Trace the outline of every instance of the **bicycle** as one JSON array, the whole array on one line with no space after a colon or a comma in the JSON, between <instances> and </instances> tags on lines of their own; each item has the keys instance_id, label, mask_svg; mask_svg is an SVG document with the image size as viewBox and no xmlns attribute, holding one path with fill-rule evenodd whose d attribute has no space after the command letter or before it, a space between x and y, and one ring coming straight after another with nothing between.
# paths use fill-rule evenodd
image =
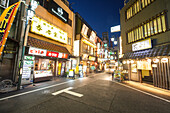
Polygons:
<instances>
[{"instance_id":1,"label":"bicycle","mask_svg":"<svg viewBox=\"0 0 170 113\"><path fill-rule=\"evenodd\" d=\"M5 79L1 81L0 84L0 93L3 93L8 92L12 89L13 85L13 84L12 80L8 79ZM1 80L3 78L1 77L0 77Z\"/></svg>"}]
</instances>

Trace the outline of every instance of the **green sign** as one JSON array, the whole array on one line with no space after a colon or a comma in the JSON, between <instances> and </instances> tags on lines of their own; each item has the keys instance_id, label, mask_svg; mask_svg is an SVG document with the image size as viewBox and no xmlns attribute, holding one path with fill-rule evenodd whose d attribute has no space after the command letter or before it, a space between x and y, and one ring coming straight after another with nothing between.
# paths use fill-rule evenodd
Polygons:
<instances>
[{"instance_id":1,"label":"green sign","mask_svg":"<svg viewBox=\"0 0 170 113\"><path fill-rule=\"evenodd\" d=\"M36 58L33 56L24 56L24 60L34 60Z\"/></svg>"}]
</instances>

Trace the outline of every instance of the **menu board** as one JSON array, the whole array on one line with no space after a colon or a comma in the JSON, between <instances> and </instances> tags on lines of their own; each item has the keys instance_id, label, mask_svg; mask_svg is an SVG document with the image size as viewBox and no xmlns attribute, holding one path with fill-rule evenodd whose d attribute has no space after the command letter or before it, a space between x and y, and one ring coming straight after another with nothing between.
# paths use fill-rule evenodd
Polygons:
<instances>
[{"instance_id":1,"label":"menu board","mask_svg":"<svg viewBox=\"0 0 170 113\"><path fill-rule=\"evenodd\" d=\"M32 61L28 61L24 60L23 63L23 67L22 78L30 78L31 74L31 67L35 66L34 65L34 62Z\"/></svg>"}]
</instances>

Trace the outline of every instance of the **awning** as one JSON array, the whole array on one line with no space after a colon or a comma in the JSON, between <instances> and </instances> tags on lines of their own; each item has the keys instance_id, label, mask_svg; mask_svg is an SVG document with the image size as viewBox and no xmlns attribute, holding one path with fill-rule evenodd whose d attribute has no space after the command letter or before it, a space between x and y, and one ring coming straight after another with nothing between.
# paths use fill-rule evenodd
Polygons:
<instances>
[{"instance_id":1,"label":"awning","mask_svg":"<svg viewBox=\"0 0 170 113\"><path fill-rule=\"evenodd\" d=\"M67 48L54 44L47 42L37 39L30 37L28 37L27 44L27 46L31 46L34 47L48 50L53 51L59 52L63 53L70 54L68 50L67 49Z\"/></svg>"},{"instance_id":2,"label":"awning","mask_svg":"<svg viewBox=\"0 0 170 113\"><path fill-rule=\"evenodd\" d=\"M136 52L132 52L126 53L124 54L123 59L129 59L144 58L149 57L164 56L170 56L170 44L168 45L166 45L155 47L151 49L140 51Z\"/></svg>"}]
</instances>

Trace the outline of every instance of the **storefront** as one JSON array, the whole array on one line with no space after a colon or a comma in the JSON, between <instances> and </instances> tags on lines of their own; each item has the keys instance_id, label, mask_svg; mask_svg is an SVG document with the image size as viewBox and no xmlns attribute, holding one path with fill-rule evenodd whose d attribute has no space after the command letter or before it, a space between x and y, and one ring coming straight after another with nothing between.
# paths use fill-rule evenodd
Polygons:
<instances>
[{"instance_id":1,"label":"storefront","mask_svg":"<svg viewBox=\"0 0 170 113\"><path fill-rule=\"evenodd\" d=\"M26 50L25 56L30 56L35 57L31 60L33 61L33 66L30 68L33 68L33 73L32 71L33 77L33 82L37 82L46 80L50 80L51 79L55 76L63 76L64 74L70 67L67 66L66 63L68 60L68 53L63 53L49 50L43 49L41 49L36 47L29 46ZM24 75L25 75L23 71L23 79L23 80L30 77L25 77ZM34 40L36 40L41 42L42 43L46 43L46 42L35 39L31 39ZM28 43L29 44L31 44L29 40ZM25 71L27 72L27 70L22 70ZM65 48L60 48L63 49ZM57 46L56 44L55 46ZM30 40L30 37L29 38ZM49 47L49 44L48 45Z\"/></svg>"},{"instance_id":2,"label":"storefront","mask_svg":"<svg viewBox=\"0 0 170 113\"><path fill-rule=\"evenodd\" d=\"M139 51L138 52L126 53L123 57L123 68L125 73L128 73L129 77L129 80L132 80L141 82L145 82L151 84L152 84L157 87L160 87L166 89L170 89L170 70L169 72L170 67L169 63L170 63L169 59L170 59L169 55L170 55L169 51L170 45L162 45L164 46L153 47L155 48Z\"/></svg>"}]
</instances>

